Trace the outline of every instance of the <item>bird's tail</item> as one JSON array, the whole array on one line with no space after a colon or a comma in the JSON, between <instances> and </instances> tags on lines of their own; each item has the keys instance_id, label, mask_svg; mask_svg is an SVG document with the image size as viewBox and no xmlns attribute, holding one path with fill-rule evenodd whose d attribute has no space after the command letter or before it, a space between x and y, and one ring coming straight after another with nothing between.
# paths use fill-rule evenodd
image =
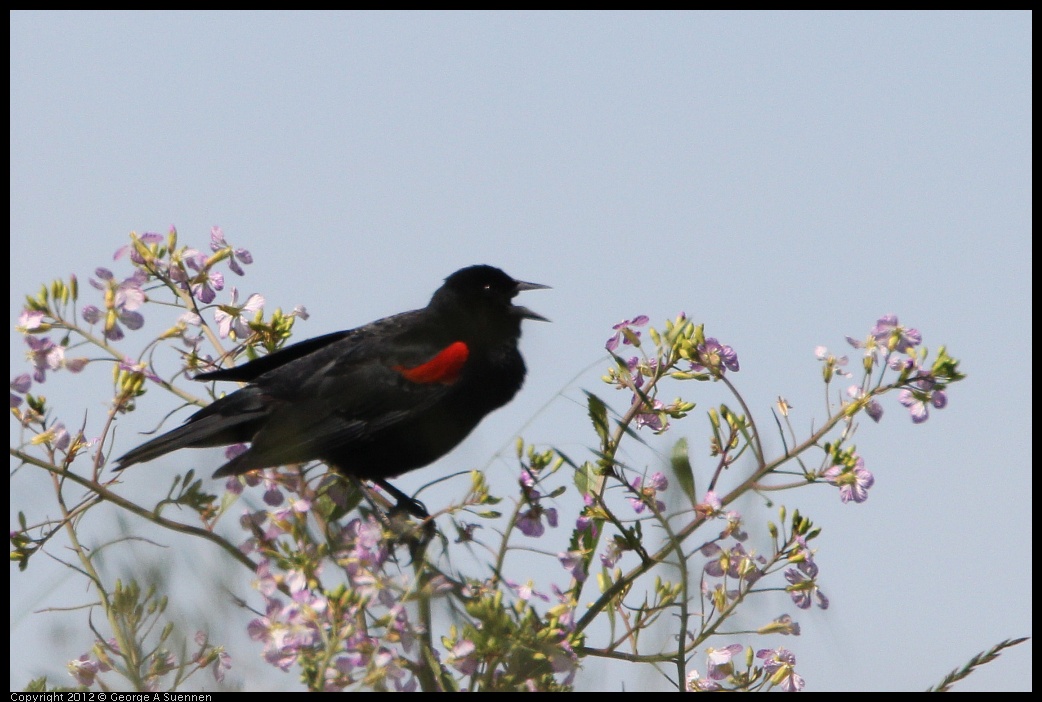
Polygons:
<instances>
[{"instance_id":1,"label":"bird's tail","mask_svg":"<svg viewBox=\"0 0 1042 702\"><path fill-rule=\"evenodd\" d=\"M183 448L198 448L222 446L242 441L242 425L252 420L252 416L230 417L211 415L206 417L192 418L183 425L133 449L117 459L114 470L121 470L135 464L147 462L173 451Z\"/></svg>"}]
</instances>

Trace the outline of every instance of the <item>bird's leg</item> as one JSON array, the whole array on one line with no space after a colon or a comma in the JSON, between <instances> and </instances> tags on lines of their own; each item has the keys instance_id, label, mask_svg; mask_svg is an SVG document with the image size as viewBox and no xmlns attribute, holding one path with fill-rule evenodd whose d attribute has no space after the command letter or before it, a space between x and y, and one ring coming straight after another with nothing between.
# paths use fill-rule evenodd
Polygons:
<instances>
[{"instance_id":1,"label":"bird's leg","mask_svg":"<svg viewBox=\"0 0 1042 702\"><path fill-rule=\"evenodd\" d=\"M421 520L427 520L430 516L428 511L423 503L405 494L383 479L377 479L372 481L382 488L397 500L394 510L402 510Z\"/></svg>"},{"instance_id":2,"label":"bird's leg","mask_svg":"<svg viewBox=\"0 0 1042 702\"><path fill-rule=\"evenodd\" d=\"M393 519L394 515L403 511L423 521L422 531L417 539L414 534L405 536L405 541L408 545L413 562L421 562L427 546L435 535L435 525L423 503L403 493L383 479L375 479L374 483L382 488L396 499L397 503L388 515Z\"/></svg>"}]
</instances>

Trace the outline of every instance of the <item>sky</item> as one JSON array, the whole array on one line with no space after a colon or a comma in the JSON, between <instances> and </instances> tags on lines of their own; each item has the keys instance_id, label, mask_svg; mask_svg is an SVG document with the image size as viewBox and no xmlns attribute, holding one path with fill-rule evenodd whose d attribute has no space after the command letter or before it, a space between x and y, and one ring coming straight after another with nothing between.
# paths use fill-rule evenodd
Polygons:
<instances>
[{"instance_id":1,"label":"sky","mask_svg":"<svg viewBox=\"0 0 1042 702\"><path fill-rule=\"evenodd\" d=\"M825 410L816 345L859 359L844 337L862 338L885 313L921 331L931 353L944 344L968 375L924 425L913 425L893 395L885 397L883 422L861 424L855 443L876 481L865 504L841 504L834 488L820 486L770 495L823 528L816 557L830 609L801 612L780 594L743 623L754 627L786 610L800 621L803 635L755 644L791 648L809 690L922 690L1002 639L1032 635L1031 440L1031 14L1022 12L900 13L675 13L17 12L11 16L11 378L26 371L25 344L15 329L25 295L54 278L75 273L83 284L135 232L178 230L182 241L205 249L212 225L255 257L238 289L265 294L268 310L306 305L311 318L296 328L301 340L423 305L449 272L474 263L495 264L517 278L553 287L523 294L524 304L554 321L526 323L521 346L530 370L524 389L448 457L395 482L408 493L446 472L482 467L509 486L513 437L582 454L596 441L584 417L583 390L594 391L620 409L628 399L601 383L612 324L643 313L658 325L682 311L740 354L741 370L732 377L755 415L772 428L769 412L780 394L793 405L797 429L821 423ZM42 674L66 684L65 662L90 648L84 612L35 612L90 601L81 581L54 562L37 557L24 574L11 566L11 688ZM723 396L707 383L666 389L699 404L691 417L625 458L656 471L675 440L688 437L696 472L708 470L705 411ZM98 426L111 380L107 372L55 377L41 389L70 425ZM214 557L206 544L159 535L183 588L197 587L195 617L228 603L190 566ZM1007 651L956 687L961 690L1031 690L1031 642ZM629 666L590 661L577 686L586 690L666 690L663 678ZM295 678L262 665L258 646L245 641L228 680L247 689L295 689ZM42 476L25 468L11 474L11 514L52 514ZM117 440L125 450L176 405L153 392ZM126 481L128 493L152 502L180 464L164 458Z\"/></svg>"}]
</instances>

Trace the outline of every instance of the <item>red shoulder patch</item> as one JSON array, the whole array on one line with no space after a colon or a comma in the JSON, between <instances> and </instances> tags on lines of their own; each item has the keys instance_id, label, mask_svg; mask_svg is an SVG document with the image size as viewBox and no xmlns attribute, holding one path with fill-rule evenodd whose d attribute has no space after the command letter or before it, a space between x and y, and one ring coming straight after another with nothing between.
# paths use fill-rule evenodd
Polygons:
<instances>
[{"instance_id":1,"label":"red shoulder patch","mask_svg":"<svg viewBox=\"0 0 1042 702\"><path fill-rule=\"evenodd\" d=\"M469 356L469 349L465 343L460 340L449 345L430 360L417 366L409 368L400 365L392 368L409 381L422 384L433 383L452 384L457 380L465 363Z\"/></svg>"}]
</instances>

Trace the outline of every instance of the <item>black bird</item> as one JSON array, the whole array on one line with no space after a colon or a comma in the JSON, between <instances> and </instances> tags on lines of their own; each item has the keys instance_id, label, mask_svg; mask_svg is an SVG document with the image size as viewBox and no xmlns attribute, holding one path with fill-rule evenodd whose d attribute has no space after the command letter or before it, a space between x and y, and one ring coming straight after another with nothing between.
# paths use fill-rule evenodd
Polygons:
<instances>
[{"instance_id":1,"label":"black bird","mask_svg":"<svg viewBox=\"0 0 1042 702\"><path fill-rule=\"evenodd\" d=\"M518 292L549 287L515 280L493 266L475 265L451 274L424 308L391 316L352 330L341 331L294 344L240 366L199 374L196 381L240 381L248 384L195 413L183 425L136 448L117 460L117 471L182 448L214 447L250 441L249 449L221 466L213 477L237 475L266 467L320 460L342 474L376 482L402 501L413 502L410 511L421 516L415 503L387 483L386 479L430 464L457 446L487 414L509 402L521 387L527 370L518 348L522 319L548 320L511 300Z\"/></svg>"}]
</instances>

